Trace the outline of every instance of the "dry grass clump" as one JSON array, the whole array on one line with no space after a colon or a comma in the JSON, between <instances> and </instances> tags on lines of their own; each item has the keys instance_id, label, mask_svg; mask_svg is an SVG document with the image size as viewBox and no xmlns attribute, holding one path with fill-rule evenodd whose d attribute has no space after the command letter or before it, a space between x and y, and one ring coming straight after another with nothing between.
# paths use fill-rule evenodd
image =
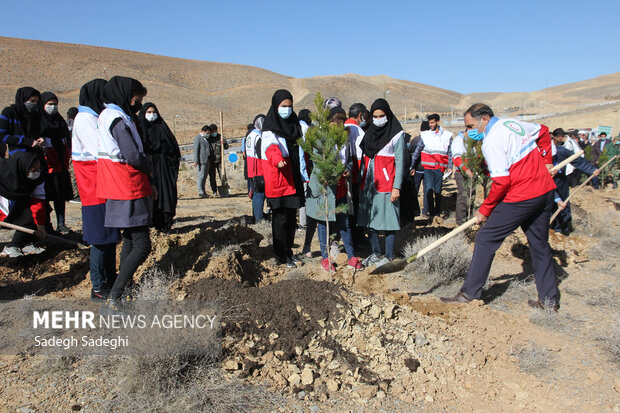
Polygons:
<instances>
[{"instance_id":1,"label":"dry grass clump","mask_svg":"<svg viewBox=\"0 0 620 413\"><path fill-rule=\"evenodd\" d=\"M528 345L520 345L510 350L509 355L517 357L520 370L528 374L539 377L549 373L553 370L553 362L554 357L551 352L544 347L538 344L530 342Z\"/></svg>"},{"instance_id":2,"label":"dry grass clump","mask_svg":"<svg viewBox=\"0 0 620 413\"><path fill-rule=\"evenodd\" d=\"M143 275L139 283L132 289L133 297L138 300L163 300L170 299L170 286L173 281L179 277L175 275L173 268L172 267L168 273L156 267L154 267L147 270Z\"/></svg>"},{"instance_id":3,"label":"dry grass clump","mask_svg":"<svg viewBox=\"0 0 620 413\"><path fill-rule=\"evenodd\" d=\"M605 286L607 287L597 290L588 292L586 302L586 304L593 306L601 306L613 308L617 308L620 307L620 299L616 293L615 289L610 285Z\"/></svg>"},{"instance_id":4,"label":"dry grass clump","mask_svg":"<svg viewBox=\"0 0 620 413\"><path fill-rule=\"evenodd\" d=\"M412 281L417 288L430 289L449 284L458 279L466 276L470 262L469 244L464 236L461 234L445 243L436 249L416 260L403 271L406 278ZM406 244L401 253L406 257L416 253L433 242L440 238L438 236L426 236Z\"/></svg>"},{"instance_id":5,"label":"dry grass clump","mask_svg":"<svg viewBox=\"0 0 620 413\"><path fill-rule=\"evenodd\" d=\"M531 323L549 330L565 332L571 329L579 320L575 319L567 314L565 311L554 311L553 306L543 303L545 309L536 309L531 312L529 319Z\"/></svg>"},{"instance_id":6,"label":"dry grass clump","mask_svg":"<svg viewBox=\"0 0 620 413\"><path fill-rule=\"evenodd\" d=\"M502 309L511 304L515 304L524 302L529 298L536 295L536 290L534 280L534 275L530 274L525 279L516 279L508 282L508 285L506 289L502 294L498 296L492 301L492 305Z\"/></svg>"},{"instance_id":7,"label":"dry grass clump","mask_svg":"<svg viewBox=\"0 0 620 413\"><path fill-rule=\"evenodd\" d=\"M232 254L236 252L241 252L241 246L238 244L229 244L221 246L213 251L211 255L214 257L217 256L226 256Z\"/></svg>"},{"instance_id":8,"label":"dry grass clump","mask_svg":"<svg viewBox=\"0 0 620 413\"><path fill-rule=\"evenodd\" d=\"M302 280L306 278L304 271L298 268L290 270L286 273L286 278L289 280Z\"/></svg>"},{"instance_id":9,"label":"dry grass clump","mask_svg":"<svg viewBox=\"0 0 620 413\"><path fill-rule=\"evenodd\" d=\"M602 344L602 348L607 352L613 362L618 366L620 366L620 320L617 319L605 330L607 334L598 338L598 341Z\"/></svg>"},{"instance_id":10,"label":"dry grass clump","mask_svg":"<svg viewBox=\"0 0 620 413\"><path fill-rule=\"evenodd\" d=\"M272 229L271 222L265 219L264 219L255 224L251 225L251 228L258 233L263 236L263 241L267 243L268 246L271 242L272 236Z\"/></svg>"}]
</instances>

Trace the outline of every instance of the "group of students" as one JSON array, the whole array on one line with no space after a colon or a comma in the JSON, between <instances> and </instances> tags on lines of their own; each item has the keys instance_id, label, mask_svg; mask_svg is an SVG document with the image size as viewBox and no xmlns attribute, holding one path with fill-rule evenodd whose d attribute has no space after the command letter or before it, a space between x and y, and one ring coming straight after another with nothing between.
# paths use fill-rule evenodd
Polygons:
<instances>
[{"instance_id":1,"label":"group of students","mask_svg":"<svg viewBox=\"0 0 620 413\"><path fill-rule=\"evenodd\" d=\"M3 221L36 230L39 239L46 236L51 208L47 201L59 196L64 200L71 189L68 163L72 160L82 207L83 238L90 246L91 299L111 299L106 305L115 306L124 295L138 266L146 260L151 248L149 230L151 226L162 232L170 231L176 210L178 169L181 157L177 141L154 103L141 104L148 91L138 80L114 75L110 80L94 79L84 84L80 90L78 107L70 134L65 121L57 112L58 98L50 92L41 94L32 87L18 88L15 103L4 110L1 116L2 142L8 146L9 157L0 159L0 201ZM33 236L17 230L4 251L11 257L33 252ZM118 275L116 271L116 243L123 240ZM65 209L54 203L56 215L63 215Z\"/></svg>"}]
</instances>

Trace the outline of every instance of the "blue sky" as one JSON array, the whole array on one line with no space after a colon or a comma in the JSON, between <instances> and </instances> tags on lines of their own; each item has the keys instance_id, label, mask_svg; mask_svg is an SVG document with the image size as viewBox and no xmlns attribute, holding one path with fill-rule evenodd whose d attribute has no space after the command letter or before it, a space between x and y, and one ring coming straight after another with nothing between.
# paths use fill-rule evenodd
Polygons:
<instances>
[{"instance_id":1,"label":"blue sky","mask_svg":"<svg viewBox=\"0 0 620 413\"><path fill-rule=\"evenodd\" d=\"M620 71L620 0L563 0L377 1L324 1L304 2L293 0L238 1L232 0L204 1L117 0L97 1L50 1L10 1L2 6L1 36L84 44L125 49L175 57L252 65L295 77L353 73L372 75L382 74L466 93L496 91L530 91Z\"/></svg>"}]
</instances>

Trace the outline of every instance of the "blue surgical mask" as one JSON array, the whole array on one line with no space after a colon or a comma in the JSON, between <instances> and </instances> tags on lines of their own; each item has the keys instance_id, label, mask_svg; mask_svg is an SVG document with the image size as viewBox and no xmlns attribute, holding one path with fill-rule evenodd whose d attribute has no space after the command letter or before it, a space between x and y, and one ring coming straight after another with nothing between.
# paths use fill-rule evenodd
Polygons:
<instances>
[{"instance_id":1,"label":"blue surgical mask","mask_svg":"<svg viewBox=\"0 0 620 413\"><path fill-rule=\"evenodd\" d=\"M211 137L217 137L218 133L216 132L212 132L211 135Z\"/></svg>"},{"instance_id":2,"label":"blue surgical mask","mask_svg":"<svg viewBox=\"0 0 620 413\"><path fill-rule=\"evenodd\" d=\"M481 125L482 119L481 119L477 129L471 129L467 131L468 138L479 141L483 139L484 137L484 132L479 132L478 129Z\"/></svg>"},{"instance_id":3,"label":"blue surgical mask","mask_svg":"<svg viewBox=\"0 0 620 413\"><path fill-rule=\"evenodd\" d=\"M359 125L362 128L366 126L366 120L362 119Z\"/></svg>"},{"instance_id":4,"label":"blue surgical mask","mask_svg":"<svg viewBox=\"0 0 620 413\"><path fill-rule=\"evenodd\" d=\"M292 112L292 108L290 107L280 107L278 108L278 112L279 116L283 119L287 119L290 116Z\"/></svg>"}]
</instances>

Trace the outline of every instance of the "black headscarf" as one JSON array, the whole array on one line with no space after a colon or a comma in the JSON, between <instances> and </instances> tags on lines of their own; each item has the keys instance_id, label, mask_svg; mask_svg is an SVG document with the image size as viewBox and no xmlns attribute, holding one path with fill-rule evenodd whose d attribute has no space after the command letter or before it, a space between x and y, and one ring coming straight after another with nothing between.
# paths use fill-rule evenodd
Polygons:
<instances>
[{"instance_id":1,"label":"black headscarf","mask_svg":"<svg viewBox=\"0 0 620 413\"><path fill-rule=\"evenodd\" d=\"M149 154L162 153L168 156L172 159L180 159L180 153L178 143L174 135L164 120L155 104L147 101L142 107L138 116L138 127L142 140L145 154ZM146 112L150 107L154 108L158 115L157 119L152 122L146 119Z\"/></svg>"},{"instance_id":2,"label":"black headscarf","mask_svg":"<svg viewBox=\"0 0 620 413\"><path fill-rule=\"evenodd\" d=\"M360 147L365 155L372 158L387 145L390 140L398 133L403 130L401 125L392 112L388 103L385 99L379 98L373 103L370 111L371 115L378 109L382 110L386 115L388 121L387 124L380 128L376 126L371 122L369 127L364 136L360 144Z\"/></svg>"},{"instance_id":3,"label":"black headscarf","mask_svg":"<svg viewBox=\"0 0 620 413\"><path fill-rule=\"evenodd\" d=\"M39 102L39 109L41 120L41 127L40 132L42 137L51 139L52 146L55 150L60 162L64 167L65 155L65 145L70 145L70 133L66 123L62 116L57 111L55 114L51 115L46 112L44 108L45 104L51 100L55 100L58 101L58 97L53 92L43 92ZM65 142L62 141L64 137Z\"/></svg>"},{"instance_id":4,"label":"black headscarf","mask_svg":"<svg viewBox=\"0 0 620 413\"><path fill-rule=\"evenodd\" d=\"M271 106L266 116L263 128L263 131L271 131L275 134L284 138L290 142L296 142L302 135L301 127L299 123L299 120L294 110L287 119L282 119L278 113L278 107L283 100L290 99L294 99L289 90L281 89L275 92L272 98Z\"/></svg>"},{"instance_id":5,"label":"black headscarf","mask_svg":"<svg viewBox=\"0 0 620 413\"><path fill-rule=\"evenodd\" d=\"M308 126L310 126L312 122L312 120L310 116L311 111L307 109L303 109L299 111L298 116L298 117L300 121L304 121Z\"/></svg>"},{"instance_id":6,"label":"black headscarf","mask_svg":"<svg viewBox=\"0 0 620 413\"><path fill-rule=\"evenodd\" d=\"M41 162L42 166L42 171L40 177L35 180L28 179L27 175L32 165L37 159L40 161L42 160L36 152L28 151L20 151L15 153L7 159L0 159L0 195L10 200L19 200L28 199L35 188L44 181L43 162Z\"/></svg>"},{"instance_id":7,"label":"black headscarf","mask_svg":"<svg viewBox=\"0 0 620 413\"><path fill-rule=\"evenodd\" d=\"M143 105L138 116L138 127L143 144L144 152L151 161L153 165L155 180L159 195L154 204L155 208L171 215L175 214L178 196L177 189L178 172L179 168L181 155L177 141L174 135L164 120L155 104L148 102ZM154 108L158 115L157 119L151 122L147 120L145 114L150 107ZM159 224L155 223L157 228Z\"/></svg>"},{"instance_id":8,"label":"black headscarf","mask_svg":"<svg viewBox=\"0 0 620 413\"><path fill-rule=\"evenodd\" d=\"M103 91L107 81L103 79L95 79L86 83L82 86L80 90L79 101L79 105L87 107L91 109L98 114L102 112L104 108L103 103Z\"/></svg>"},{"instance_id":9,"label":"black headscarf","mask_svg":"<svg viewBox=\"0 0 620 413\"><path fill-rule=\"evenodd\" d=\"M78 112L78 108L74 107L70 107L67 112L67 118L71 120L74 120Z\"/></svg>"},{"instance_id":10,"label":"black headscarf","mask_svg":"<svg viewBox=\"0 0 620 413\"><path fill-rule=\"evenodd\" d=\"M29 112L24 103L33 96L41 97L40 91L28 86L17 89L15 99L15 109L19 118L23 131L26 136L35 140L39 138L39 122L40 118L38 110L36 108Z\"/></svg>"},{"instance_id":11,"label":"black headscarf","mask_svg":"<svg viewBox=\"0 0 620 413\"><path fill-rule=\"evenodd\" d=\"M131 78L119 76L113 76L103 88L103 99L104 103L112 103L118 106L137 123L137 118L135 113L130 106L130 102L133 96L140 94L146 94L146 90L142 84L138 80Z\"/></svg>"},{"instance_id":12,"label":"black headscarf","mask_svg":"<svg viewBox=\"0 0 620 413\"><path fill-rule=\"evenodd\" d=\"M328 119L329 120L331 121L334 116L338 114L343 114L345 119L346 119L346 111L340 106L336 106L332 108L331 108L329 112Z\"/></svg>"}]
</instances>

